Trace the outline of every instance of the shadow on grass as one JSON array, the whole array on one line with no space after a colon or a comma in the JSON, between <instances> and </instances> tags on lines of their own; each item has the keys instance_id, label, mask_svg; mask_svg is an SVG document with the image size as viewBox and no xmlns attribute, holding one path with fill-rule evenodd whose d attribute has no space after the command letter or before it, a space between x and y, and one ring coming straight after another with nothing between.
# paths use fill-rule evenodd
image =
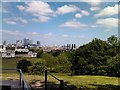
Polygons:
<instances>
[{"instance_id":1,"label":"shadow on grass","mask_svg":"<svg viewBox=\"0 0 120 90\"><path fill-rule=\"evenodd\" d=\"M64 85L64 90L120 90L120 85L106 85L92 84L88 84L95 87L96 88L90 88L83 86L82 86L79 88L77 88L77 87L73 85L70 85L68 86L72 88L69 88L65 86ZM58 84L53 83L55 82L48 82L47 85L47 90L60 90L59 86L60 88L60 85ZM40 84L36 86L32 86L31 84L32 90L45 90L45 83L44 82L40 82Z\"/></svg>"},{"instance_id":2,"label":"shadow on grass","mask_svg":"<svg viewBox=\"0 0 120 90\"><path fill-rule=\"evenodd\" d=\"M96 87L95 90L120 90L120 85L110 85L112 84L104 85L92 84L91 85ZM94 90L94 89L93 88L93 90Z\"/></svg>"},{"instance_id":3,"label":"shadow on grass","mask_svg":"<svg viewBox=\"0 0 120 90\"><path fill-rule=\"evenodd\" d=\"M47 90L60 90L60 84L56 84L53 82L48 82L47 85ZM38 86L31 85L32 89L33 90L45 90L45 82L41 82ZM74 89L70 89L69 87L64 86L64 90L78 90L76 86L72 85L68 85L72 88Z\"/></svg>"}]
</instances>

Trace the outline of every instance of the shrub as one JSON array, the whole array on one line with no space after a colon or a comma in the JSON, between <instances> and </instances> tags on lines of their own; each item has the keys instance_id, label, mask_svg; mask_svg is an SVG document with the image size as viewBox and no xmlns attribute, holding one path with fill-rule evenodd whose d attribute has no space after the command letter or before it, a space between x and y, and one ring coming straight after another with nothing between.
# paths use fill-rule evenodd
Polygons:
<instances>
[{"instance_id":1,"label":"shrub","mask_svg":"<svg viewBox=\"0 0 120 90\"><path fill-rule=\"evenodd\" d=\"M22 72L28 72L28 66L31 66L32 65L30 61L24 60L20 60L19 62L18 60L17 67L18 68L22 70Z\"/></svg>"},{"instance_id":2,"label":"shrub","mask_svg":"<svg viewBox=\"0 0 120 90\"><path fill-rule=\"evenodd\" d=\"M33 74L38 74L39 75L44 74L44 73L46 69L45 62L41 62L43 61L39 62L38 62L29 67L29 73L35 75Z\"/></svg>"}]
</instances>

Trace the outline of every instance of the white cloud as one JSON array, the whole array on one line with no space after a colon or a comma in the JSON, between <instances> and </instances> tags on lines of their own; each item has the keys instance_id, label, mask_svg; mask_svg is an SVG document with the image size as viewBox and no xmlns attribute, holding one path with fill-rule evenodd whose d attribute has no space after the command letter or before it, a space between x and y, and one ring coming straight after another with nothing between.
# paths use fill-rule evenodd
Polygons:
<instances>
[{"instance_id":1,"label":"white cloud","mask_svg":"<svg viewBox=\"0 0 120 90\"><path fill-rule=\"evenodd\" d=\"M87 11L83 10L81 11L82 15L89 16L90 13Z\"/></svg>"},{"instance_id":2,"label":"white cloud","mask_svg":"<svg viewBox=\"0 0 120 90\"><path fill-rule=\"evenodd\" d=\"M100 17L107 16L111 16L117 14L118 14L118 5L117 4L114 6L108 6L102 10L97 14L95 14L95 17Z\"/></svg>"},{"instance_id":3,"label":"white cloud","mask_svg":"<svg viewBox=\"0 0 120 90\"><path fill-rule=\"evenodd\" d=\"M80 8L77 7L73 5L64 5L64 6L57 8L57 12L56 10L57 14L65 14L74 12L79 11L80 11Z\"/></svg>"},{"instance_id":4,"label":"white cloud","mask_svg":"<svg viewBox=\"0 0 120 90\"><path fill-rule=\"evenodd\" d=\"M111 32L113 31L109 29L107 29L103 31L107 32Z\"/></svg>"},{"instance_id":5,"label":"white cloud","mask_svg":"<svg viewBox=\"0 0 120 90\"><path fill-rule=\"evenodd\" d=\"M49 38L54 35L51 33L46 33L48 34L44 34L44 38Z\"/></svg>"},{"instance_id":6,"label":"white cloud","mask_svg":"<svg viewBox=\"0 0 120 90\"><path fill-rule=\"evenodd\" d=\"M18 9L22 11L26 9L25 8L24 6L16 6Z\"/></svg>"},{"instance_id":7,"label":"white cloud","mask_svg":"<svg viewBox=\"0 0 120 90\"><path fill-rule=\"evenodd\" d=\"M75 18L81 18L83 16L79 13L77 13L76 15L75 13Z\"/></svg>"},{"instance_id":8,"label":"white cloud","mask_svg":"<svg viewBox=\"0 0 120 90\"><path fill-rule=\"evenodd\" d=\"M97 6L101 4L103 0L88 0L90 1L86 0L80 0L87 3L93 6Z\"/></svg>"},{"instance_id":9,"label":"white cloud","mask_svg":"<svg viewBox=\"0 0 120 90\"><path fill-rule=\"evenodd\" d=\"M97 11L101 9L100 7L91 7L90 10L93 11Z\"/></svg>"},{"instance_id":10,"label":"white cloud","mask_svg":"<svg viewBox=\"0 0 120 90\"><path fill-rule=\"evenodd\" d=\"M15 31L5 30L0 30L2 33L6 33L6 34L18 36L22 35L23 34L19 31Z\"/></svg>"},{"instance_id":11,"label":"white cloud","mask_svg":"<svg viewBox=\"0 0 120 90\"><path fill-rule=\"evenodd\" d=\"M36 36L41 35L37 32L28 32L27 34L32 36Z\"/></svg>"},{"instance_id":12,"label":"white cloud","mask_svg":"<svg viewBox=\"0 0 120 90\"><path fill-rule=\"evenodd\" d=\"M14 25L17 24L15 21L11 21L7 19L4 19L4 21L8 24Z\"/></svg>"},{"instance_id":13,"label":"white cloud","mask_svg":"<svg viewBox=\"0 0 120 90\"><path fill-rule=\"evenodd\" d=\"M46 22L51 19L49 18L52 16L54 16L54 12L51 8L49 4L41 1L31 1L33 2L28 2L27 1L26 6L17 6L18 9L22 11L24 11L30 13L34 16L37 17L40 22Z\"/></svg>"},{"instance_id":14,"label":"white cloud","mask_svg":"<svg viewBox=\"0 0 120 90\"><path fill-rule=\"evenodd\" d=\"M74 5L66 5L62 6L58 8L57 9L56 13L59 14L63 14L61 15L65 14L79 12L81 12L81 14L80 16L80 13L78 13L74 16L77 18L83 17L82 16L83 15L84 16L88 16L90 13L88 11L84 10L82 10L78 7Z\"/></svg>"},{"instance_id":15,"label":"white cloud","mask_svg":"<svg viewBox=\"0 0 120 90\"><path fill-rule=\"evenodd\" d=\"M65 27L76 28L82 28L89 27L85 24L83 24L79 22L75 21L68 21L63 24L59 26L61 27Z\"/></svg>"},{"instance_id":16,"label":"white cloud","mask_svg":"<svg viewBox=\"0 0 120 90\"><path fill-rule=\"evenodd\" d=\"M21 17L16 17L14 18L5 18L4 21L5 23L13 25L17 24L22 25L27 24L29 22Z\"/></svg>"},{"instance_id":17,"label":"white cloud","mask_svg":"<svg viewBox=\"0 0 120 90\"><path fill-rule=\"evenodd\" d=\"M0 29L0 32L10 35L14 36L12 35L17 36L38 36L41 35L37 32L24 32L16 30L17 31L8 30L4 30Z\"/></svg>"},{"instance_id":18,"label":"white cloud","mask_svg":"<svg viewBox=\"0 0 120 90\"><path fill-rule=\"evenodd\" d=\"M109 28L113 27L117 27L118 25L118 19L114 18L108 18L106 19L98 19L96 22L97 24L102 25L106 27L110 27Z\"/></svg>"},{"instance_id":19,"label":"white cloud","mask_svg":"<svg viewBox=\"0 0 120 90\"><path fill-rule=\"evenodd\" d=\"M78 36L78 38L83 39L87 38L83 35L80 36Z\"/></svg>"},{"instance_id":20,"label":"white cloud","mask_svg":"<svg viewBox=\"0 0 120 90\"><path fill-rule=\"evenodd\" d=\"M46 22L52 18L45 16L41 16L40 18L39 16L39 21L42 22Z\"/></svg>"},{"instance_id":21,"label":"white cloud","mask_svg":"<svg viewBox=\"0 0 120 90\"><path fill-rule=\"evenodd\" d=\"M70 36L65 34L63 35L62 36L62 37L67 38Z\"/></svg>"},{"instance_id":22,"label":"white cloud","mask_svg":"<svg viewBox=\"0 0 120 90\"><path fill-rule=\"evenodd\" d=\"M73 28L79 28L86 29L99 27L96 25L90 25L84 24L78 21L75 20L77 19L72 19L74 20L68 21L60 25L60 27L64 27Z\"/></svg>"},{"instance_id":23,"label":"white cloud","mask_svg":"<svg viewBox=\"0 0 120 90\"><path fill-rule=\"evenodd\" d=\"M47 21L51 19L51 18L46 16L42 16L38 18L33 18L32 21L39 22L49 22Z\"/></svg>"}]
</instances>

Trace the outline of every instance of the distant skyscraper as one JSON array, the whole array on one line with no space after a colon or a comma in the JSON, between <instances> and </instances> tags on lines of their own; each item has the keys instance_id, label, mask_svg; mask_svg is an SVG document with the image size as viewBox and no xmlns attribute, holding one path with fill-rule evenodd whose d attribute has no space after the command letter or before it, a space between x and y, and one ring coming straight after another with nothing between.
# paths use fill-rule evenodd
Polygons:
<instances>
[{"instance_id":1,"label":"distant skyscraper","mask_svg":"<svg viewBox=\"0 0 120 90\"><path fill-rule=\"evenodd\" d=\"M37 41L37 46L40 46L40 41Z\"/></svg>"},{"instance_id":2,"label":"distant skyscraper","mask_svg":"<svg viewBox=\"0 0 120 90\"><path fill-rule=\"evenodd\" d=\"M67 43L67 48L68 50L69 46Z\"/></svg>"},{"instance_id":3,"label":"distant skyscraper","mask_svg":"<svg viewBox=\"0 0 120 90\"><path fill-rule=\"evenodd\" d=\"M30 39L29 44L32 44L34 42L31 40Z\"/></svg>"},{"instance_id":4,"label":"distant skyscraper","mask_svg":"<svg viewBox=\"0 0 120 90\"><path fill-rule=\"evenodd\" d=\"M76 48L76 44L74 44L74 48Z\"/></svg>"},{"instance_id":5,"label":"distant skyscraper","mask_svg":"<svg viewBox=\"0 0 120 90\"><path fill-rule=\"evenodd\" d=\"M74 44L73 43L71 49L75 48L74 47Z\"/></svg>"},{"instance_id":6,"label":"distant skyscraper","mask_svg":"<svg viewBox=\"0 0 120 90\"><path fill-rule=\"evenodd\" d=\"M4 40L3 45L6 45L6 41L5 42Z\"/></svg>"},{"instance_id":7,"label":"distant skyscraper","mask_svg":"<svg viewBox=\"0 0 120 90\"><path fill-rule=\"evenodd\" d=\"M24 38L23 43L24 45L28 45L32 44L32 40L31 40Z\"/></svg>"}]
</instances>

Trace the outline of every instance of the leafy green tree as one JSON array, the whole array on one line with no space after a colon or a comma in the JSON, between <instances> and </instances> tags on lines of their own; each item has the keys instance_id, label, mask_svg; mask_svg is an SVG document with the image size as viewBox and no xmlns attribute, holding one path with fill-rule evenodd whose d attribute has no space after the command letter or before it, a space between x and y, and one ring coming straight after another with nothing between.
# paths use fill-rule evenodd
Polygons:
<instances>
[{"instance_id":1,"label":"leafy green tree","mask_svg":"<svg viewBox=\"0 0 120 90\"><path fill-rule=\"evenodd\" d=\"M113 35L107 39L107 41L109 44L113 46L117 46L118 44L118 40L117 36Z\"/></svg>"},{"instance_id":2,"label":"leafy green tree","mask_svg":"<svg viewBox=\"0 0 120 90\"><path fill-rule=\"evenodd\" d=\"M42 61L38 62L34 64L27 69L29 69L29 73L35 75L33 74L37 74L40 75L45 73L45 70L47 70L47 68L45 64L45 61Z\"/></svg>"},{"instance_id":3,"label":"leafy green tree","mask_svg":"<svg viewBox=\"0 0 120 90\"><path fill-rule=\"evenodd\" d=\"M108 73L110 74L108 75L115 76L119 76L120 78L120 53L118 54L114 57L111 57L108 61L108 66L110 67Z\"/></svg>"},{"instance_id":4,"label":"leafy green tree","mask_svg":"<svg viewBox=\"0 0 120 90\"><path fill-rule=\"evenodd\" d=\"M66 73L70 73L71 62L69 61L68 57L68 53L66 52L62 52L59 56L54 59L57 61L55 68L54 66L54 69L55 71L60 72Z\"/></svg>"},{"instance_id":5,"label":"leafy green tree","mask_svg":"<svg viewBox=\"0 0 120 90\"><path fill-rule=\"evenodd\" d=\"M18 61L17 66L17 68L22 70L22 72L28 72L28 66L31 66L32 65L31 62L23 59L23 60Z\"/></svg>"},{"instance_id":6,"label":"leafy green tree","mask_svg":"<svg viewBox=\"0 0 120 90\"><path fill-rule=\"evenodd\" d=\"M53 71L55 66L56 64L57 66L57 61L55 59L52 55L53 54L51 54L44 52L44 54L42 56L43 59L45 60L46 66L49 71Z\"/></svg>"},{"instance_id":7,"label":"leafy green tree","mask_svg":"<svg viewBox=\"0 0 120 90\"><path fill-rule=\"evenodd\" d=\"M87 44L79 47L75 52L72 57L72 61L71 59L72 65L71 69L74 73L75 74L97 74L97 71L96 70L100 67L104 65L106 65L108 57L107 52L110 48L110 45L105 41L104 41L96 38L91 41L93 42L90 42Z\"/></svg>"}]
</instances>

